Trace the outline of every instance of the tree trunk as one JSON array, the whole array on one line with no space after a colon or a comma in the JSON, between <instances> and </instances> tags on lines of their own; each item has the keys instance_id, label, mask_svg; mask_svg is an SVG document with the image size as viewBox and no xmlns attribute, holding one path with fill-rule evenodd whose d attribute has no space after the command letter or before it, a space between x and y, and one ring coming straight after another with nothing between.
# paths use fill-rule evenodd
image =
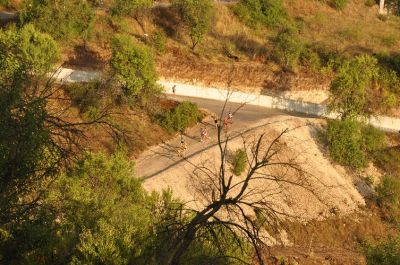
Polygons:
<instances>
[{"instance_id":1,"label":"tree trunk","mask_svg":"<svg viewBox=\"0 0 400 265\"><path fill-rule=\"evenodd\" d=\"M385 10L384 6L385 4L385 0L380 0L379 9L379 14L385 14L386 13Z\"/></svg>"}]
</instances>

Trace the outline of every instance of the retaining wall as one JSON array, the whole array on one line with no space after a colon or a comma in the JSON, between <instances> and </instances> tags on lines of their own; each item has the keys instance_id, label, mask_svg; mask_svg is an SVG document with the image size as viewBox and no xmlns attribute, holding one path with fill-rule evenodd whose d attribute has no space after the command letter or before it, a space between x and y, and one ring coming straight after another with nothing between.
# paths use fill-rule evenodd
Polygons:
<instances>
[{"instance_id":1,"label":"retaining wall","mask_svg":"<svg viewBox=\"0 0 400 265\"><path fill-rule=\"evenodd\" d=\"M325 105L300 101L279 97L256 94L251 94L237 91L231 92L226 90L208 87L203 87L185 84L163 81L157 81L165 89L165 93L169 94L173 94L172 87L175 87L175 94L183 96L211 99L224 101L228 96L230 102L240 103L244 103L268 108L272 108L294 112L302 113L322 117L333 118L337 118L338 115L334 113L327 113L327 108ZM56 73L55 78L63 82L88 82L101 79L101 75L99 72L91 71L83 71L64 68L60 68ZM376 127L386 131L394 131L396 132L400 130L400 118L384 116L374 116L368 119L368 123Z\"/></svg>"}]
</instances>

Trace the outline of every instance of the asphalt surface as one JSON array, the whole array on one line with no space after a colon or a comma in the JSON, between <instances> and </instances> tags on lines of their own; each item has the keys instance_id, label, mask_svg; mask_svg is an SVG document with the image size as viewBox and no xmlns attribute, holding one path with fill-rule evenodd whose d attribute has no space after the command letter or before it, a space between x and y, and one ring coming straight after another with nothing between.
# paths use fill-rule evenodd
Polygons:
<instances>
[{"instance_id":1,"label":"asphalt surface","mask_svg":"<svg viewBox=\"0 0 400 265\"><path fill-rule=\"evenodd\" d=\"M183 158L178 155L178 150L180 146L180 136L178 133L174 139L151 148L140 155L136 160L136 176L146 180L156 177L159 174L181 163L185 163L185 159L189 159L213 147L217 144L217 131L213 119L208 116L204 121L189 129L184 134L184 138L187 144L188 149L185 153ZM234 113L232 125L229 126L229 132L232 138L239 137L241 133L261 127L260 122L266 118L281 115L285 115L285 112L279 110L247 105L243 105L236 103L227 103L222 117L226 117L230 110ZM219 117L224 107L224 102L214 100L177 96L167 96L169 98L180 101L190 101L197 104L201 108L215 114ZM200 141L200 129L203 127L207 128L209 139L203 142Z\"/></svg>"}]
</instances>

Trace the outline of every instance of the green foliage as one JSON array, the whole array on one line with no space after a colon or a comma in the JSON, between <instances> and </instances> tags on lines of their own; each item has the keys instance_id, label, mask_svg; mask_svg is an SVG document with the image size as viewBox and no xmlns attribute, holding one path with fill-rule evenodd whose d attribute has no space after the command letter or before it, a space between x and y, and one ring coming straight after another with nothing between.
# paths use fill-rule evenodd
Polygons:
<instances>
[{"instance_id":1,"label":"green foliage","mask_svg":"<svg viewBox=\"0 0 400 265\"><path fill-rule=\"evenodd\" d=\"M377 64L377 60L373 57L367 55L357 56L354 60L344 62L338 70L338 73L336 77L332 82L330 87L330 91L332 95L331 101L329 105L329 109L338 112L343 119L364 115L367 108L368 98L367 100L368 92L368 88L372 87L372 82L377 78L379 71Z\"/></svg>"},{"instance_id":2,"label":"green foliage","mask_svg":"<svg viewBox=\"0 0 400 265\"><path fill-rule=\"evenodd\" d=\"M173 109L167 112L158 114L156 117L157 122L168 131L171 133L176 132L183 132L187 128L197 122L201 121L202 116L198 109L197 105L187 101L184 101L177 106Z\"/></svg>"},{"instance_id":3,"label":"green foliage","mask_svg":"<svg viewBox=\"0 0 400 265\"><path fill-rule=\"evenodd\" d=\"M370 125L369 126L365 126L362 128L363 144L364 148L367 152L372 153L376 152L382 149L386 146L385 143L385 136L384 132Z\"/></svg>"},{"instance_id":4,"label":"green foliage","mask_svg":"<svg viewBox=\"0 0 400 265\"><path fill-rule=\"evenodd\" d=\"M0 0L0 6L9 6L10 2L10 0Z\"/></svg>"},{"instance_id":5,"label":"green foliage","mask_svg":"<svg viewBox=\"0 0 400 265\"><path fill-rule=\"evenodd\" d=\"M279 26L287 24L288 16L286 11L283 5L281 0L243 0L236 5L233 10L236 15L238 16L241 21L245 22L248 26L253 27L261 26L274 27Z\"/></svg>"},{"instance_id":6,"label":"green foliage","mask_svg":"<svg viewBox=\"0 0 400 265\"><path fill-rule=\"evenodd\" d=\"M134 44L129 36L123 35L117 37L113 40L112 47L113 54L110 63L117 81L121 85L124 96L130 99L145 94L151 94L158 93L159 90L156 84L157 76L153 56L151 52L148 48Z\"/></svg>"},{"instance_id":7,"label":"green foliage","mask_svg":"<svg viewBox=\"0 0 400 265\"><path fill-rule=\"evenodd\" d=\"M397 177L400 177L400 151L399 149L394 147L395 148L388 148L381 150L375 154L375 161L377 165L387 173Z\"/></svg>"},{"instance_id":8,"label":"green foliage","mask_svg":"<svg viewBox=\"0 0 400 265\"><path fill-rule=\"evenodd\" d=\"M59 234L71 248L69 252L71 256L72 264L127 264L146 247L146 238L149 233L148 227L151 222L152 215L145 207L146 195L139 181L134 176L133 164L127 160L123 153L118 153L110 157L100 154L93 154L89 153L76 167L58 180L48 200L55 205L63 205L60 210L63 214L60 218L62 224L59 229Z\"/></svg>"},{"instance_id":9,"label":"green foliage","mask_svg":"<svg viewBox=\"0 0 400 265\"><path fill-rule=\"evenodd\" d=\"M191 39L192 44L191 48L194 49L197 45L203 41L205 36L208 32L212 24L212 20L214 15L214 10L213 1L209 0L174 0L174 6L178 9L184 25L188 32Z\"/></svg>"},{"instance_id":10,"label":"green foliage","mask_svg":"<svg viewBox=\"0 0 400 265\"><path fill-rule=\"evenodd\" d=\"M63 40L78 37L82 37L83 39L87 39L94 25L95 14L86 0L65 0L61 2L56 0L28 0L24 2L23 10L20 14L20 20L22 24L33 23L40 31L48 33L56 39Z\"/></svg>"},{"instance_id":11,"label":"green foliage","mask_svg":"<svg viewBox=\"0 0 400 265\"><path fill-rule=\"evenodd\" d=\"M237 149L232 156L231 160L232 168L231 170L234 175L239 176L245 171L247 163L247 155L245 150L243 149Z\"/></svg>"},{"instance_id":12,"label":"green foliage","mask_svg":"<svg viewBox=\"0 0 400 265\"><path fill-rule=\"evenodd\" d=\"M0 30L0 82L9 83L16 78L22 78L26 80L28 75L31 77L42 77L52 70L53 64L59 59L59 52L58 47L54 40L49 35L40 33L30 24L19 29L13 27L6 30Z\"/></svg>"},{"instance_id":13,"label":"green foliage","mask_svg":"<svg viewBox=\"0 0 400 265\"><path fill-rule=\"evenodd\" d=\"M317 51L313 50L312 47L304 47L300 55L300 61L302 65L307 67L315 71L320 69L322 65L322 64L320 56Z\"/></svg>"},{"instance_id":14,"label":"green foliage","mask_svg":"<svg viewBox=\"0 0 400 265\"><path fill-rule=\"evenodd\" d=\"M89 115L89 117L93 117L100 105L103 98L104 91L102 89L101 84L97 82L92 83L78 84L71 84L65 88L66 91L80 111L83 114Z\"/></svg>"},{"instance_id":15,"label":"green foliage","mask_svg":"<svg viewBox=\"0 0 400 265\"><path fill-rule=\"evenodd\" d=\"M400 179L396 177L384 176L379 184L376 188L376 200L378 204L381 208L386 219L399 225L400 219Z\"/></svg>"},{"instance_id":16,"label":"green foliage","mask_svg":"<svg viewBox=\"0 0 400 265\"><path fill-rule=\"evenodd\" d=\"M332 111L338 112L343 119L352 118L359 116L365 116L375 111L387 111L396 106L398 102L397 98L400 94L400 81L395 71L379 65L376 58L368 55L363 55L351 60L343 61L338 69L336 78L331 82L330 91L332 96L328 107Z\"/></svg>"},{"instance_id":17,"label":"green foliage","mask_svg":"<svg viewBox=\"0 0 400 265\"><path fill-rule=\"evenodd\" d=\"M162 54L164 53L166 49L167 37L164 31L160 30L161 31L158 31L154 34L152 42L153 44L154 49L159 53Z\"/></svg>"},{"instance_id":18,"label":"green foliage","mask_svg":"<svg viewBox=\"0 0 400 265\"><path fill-rule=\"evenodd\" d=\"M363 139L361 131L362 125L356 121L348 120L328 120L327 138L329 145L329 152L331 157L337 162L341 164L358 168L366 166L366 156L363 149Z\"/></svg>"},{"instance_id":19,"label":"green foliage","mask_svg":"<svg viewBox=\"0 0 400 265\"><path fill-rule=\"evenodd\" d=\"M347 6L348 2L348 0L330 0L330 5L334 8L338 10L342 10Z\"/></svg>"},{"instance_id":20,"label":"green foliage","mask_svg":"<svg viewBox=\"0 0 400 265\"><path fill-rule=\"evenodd\" d=\"M376 244L369 244L364 247L364 253L366 257L367 263L369 265L400 265L400 238L390 238L380 242Z\"/></svg>"},{"instance_id":21,"label":"green foliage","mask_svg":"<svg viewBox=\"0 0 400 265\"><path fill-rule=\"evenodd\" d=\"M282 30L278 32L277 36L273 40L274 44L274 48L273 55L274 59L280 63L285 67L292 68L296 66L299 60L301 54L303 50L304 46L302 42L299 38L298 30L293 27L287 27Z\"/></svg>"},{"instance_id":22,"label":"green foliage","mask_svg":"<svg viewBox=\"0 0 400 265\"><path fill-rule=\"evenodd\" d=\"M111 9L111 13L115 15L119 15L126 16L133 15L136 13L143 12L144 9L152 8L153 0L114 0Z\"/></svg>"},{"instance_id":23,"label":"green foliage","mask_svg":"<svg viewBox=\"0 0 400 265\"><path fill-rule=\"evenodd\" d=\"M376 1L374 0L365 0L364 5L365 3L365 6L371 7L376 5Z\"/></svg>"},{"instance_id":24,"label":"green foliage","mask_svg":"<svg viewBox=\"0 0 400 265\"><path fill-rule=\"evenodd\" d=\"M182 264L187 265L209 264L218 265L235 265L244 264L240 260L247 262L250 262L252 254L252 250L248 243L241 238L233 236L229 230L223 226L217 226L216 224L213 230L216 234L212 234L208 229L203 229L197 233L202 234L191 245L186 253L182 256ZM218 239L218 243L214 240Z\"/></svg>"}]
</instances>

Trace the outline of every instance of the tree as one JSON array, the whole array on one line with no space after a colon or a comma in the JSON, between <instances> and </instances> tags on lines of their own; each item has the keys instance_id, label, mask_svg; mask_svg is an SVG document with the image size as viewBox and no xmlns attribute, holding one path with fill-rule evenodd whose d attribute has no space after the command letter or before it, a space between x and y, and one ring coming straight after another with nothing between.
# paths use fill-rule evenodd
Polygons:
<instances>
[{"instance_id":1,"label":"tree","mask_svg":"<svg viewBox=\"0 0 400 265\"><path fill-rule=\"evenodd\" d=\"M210 0L178 0L174 2L174 5L178 10L185 27L189 33L190 38L192 43L191 48L194 50L198 44L202 42L205 36L210 29L212 21L214 15L214 11L213 2Z\"/></svg>"},{"instance_id":2,"label":"tree","mask_svg":"<svg viewBox=\"0 0 400 265\"><path fill-rule=\"evenodd\" d=\"M20 14L20 20L23 25L30 23L34 24L36 28L43 32L48 33L56 39L63 40L79 37L86 41L94 25L95 17L95 13L89 4L84 0L28 0L23 3L23 10Z\"/></svg>"},{"instance_id":3,"label":"tree","mask_svg":"<svg viewBox=\"0 0 400 265\"><path fill-rule=\"evenodd\" d=\"M11 83L16 78L21 78L25 80L28 78L37 78L44 77L48 72L52 71L52 67L59 60L59 50L57 44L49 35L37 32L33 25L28 25L21 28L22 29L11 28L7 30L0 30L0 82L7 83ZM24 75L24 77L17 77L18 73Z\"/></svg>"},{"instance_id":4,"label":"tree","mask_svg":"<svg viewBox=\"0 0 400 265\"><path fill-rule=\"evenodd\" d=\"M287 68L292 68L296 66L300 57L301 52L304 48L303 44L299 37L298 30L296 27L289 26L279 31L274 40L273 39L275 48L274 51L274 56L277 61Z\"/></svg>"},{"instance_id":5,"label":"tree","mask_svg":"<svg viewBox=\"0 0 400 265\"><path fill-rule=\"evenodd\" d=\"M55 180L60 172L66 169L71 162L79 154L85 129L89 126L94 124L111 125L104 119L108 113L102 110L96 117L84 122L72 121L68 114L72 103L68 98L64 98L60 86L54 83L49 73L58 57L58 51L54 40L46 34L41 34L35 31L33 26L26 26L18 30L14 28L7 31L0 31L0 78L0 150L0 232L2 236L0 240L0 263L12 263L17 260L14 264L38 264L38 259L31 260L33 253L40 252L43 256L52 255L52 249L39 246L53 240L48 233L52 233L52 224L55 219L51 211L44 207L44 201L51 185Z\"/></svg>"},{"instance_id":6,"label":"tree","mask_svg":"<svg viewBox=\"0 0 400 265\"><path fill-rule=\"evenodd\" d=\"M134 18L140 26L144 33L146 33L146 31L143 22L144 16L148 10L152 7L154 1L152 0L114 0L113 5L111 9L112 14L126 16L130 16Z\"/></svg>"},{"instance_id":7,"label":"tree","mask_svg":"<svg viewBox=\"0 0 400 265\"><path fill-rule=\"evenodd\" d=\"M354 60L347 61L339 68L337 76L331 83L330 90L332 97L328 107L331 111L335 111L339 113L341 118L343 119L355 117L360 115L363 116L367 110L368 104L368 89L372 86L372 82L377 79L378 75L377 60L373 57L367 55L357 56Z\"/></svg>"},{"instance_id":8,"label":"tree","mask_svg":"<svg viewBox=\"0 0 400 265\"><path fill-rule=\"evenodd\" d=\"M133 99L134 97L157 93L159 89L156 84L157 76L153 57L150 49L133 43L130 37L125 35L122 35L117 37L113 40L112 47L113 52L110 64L112 68L115 79L121 85L124 95L129 99Z\"/></svg>"},{"instance_id":9,"label":"tree","mask_svg":"<svg viewBox=\"0 0 400 265\"><path fill-rule=\"evenodd\" d=\"M296 163L296 153L292 151L293 157L284 156L280 154L284 147L283 139L290 130L286 129L278 133L268 132L256 137L254 141L249 140L247 136L243 135L243 149L246 153L247 159L247 171L242 177L235 177L229 167L229 157L228 153L231 137L230 133L223 134L222 124L219 124L218 135L218 158L215 165L202 164L198 165L190 163L194 169L190 178L195 182L196 192L204 199L198 208L185 206L177 212L175 216L183 216L184 222L179 222L179 218L172 219L168 229L174 231L165 243L167 248L163 251L162 264L182 264L182 259L195 241L201 239L211 246L221 246L218 235L228 236L234 239L232 243L236 249L245 249L243 241L247 243L255 253L258 263L264 264L261 252L266 245L264 237L267 229L270 233L279 231L284 217L290 218L291 215L280 210L272 201L277 194L290 193L290 187L295 186L308 191L318 198L312 183L312 176L306 172ZM228 263L247 263L236 253L231 253ZM272 137L271 141L267 141L267 137Z\"/></svg>"}]
</instances>

